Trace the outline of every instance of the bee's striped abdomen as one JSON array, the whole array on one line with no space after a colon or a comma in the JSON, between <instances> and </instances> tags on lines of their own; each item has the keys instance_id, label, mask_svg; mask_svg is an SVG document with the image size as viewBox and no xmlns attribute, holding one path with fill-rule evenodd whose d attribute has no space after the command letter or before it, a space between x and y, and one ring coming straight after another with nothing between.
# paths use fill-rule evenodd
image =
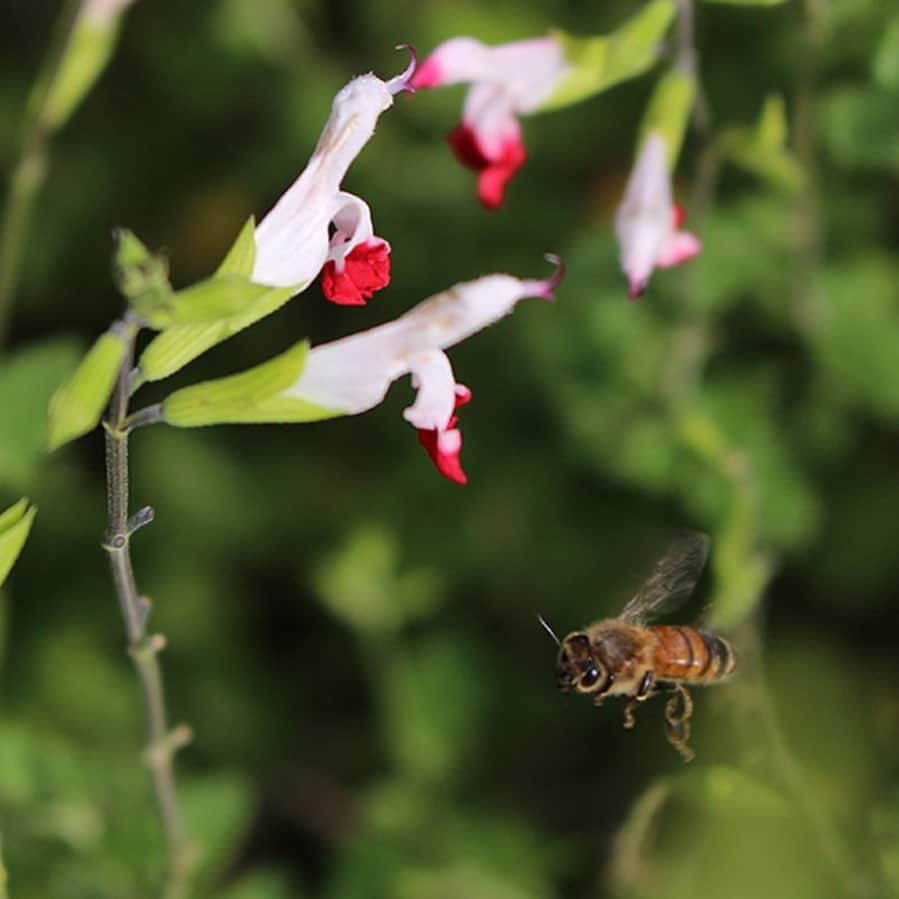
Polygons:
<instances>
[{"instance_id":1,"label":"bee's striped abdomen","mask_svg":"<svg viewBox=\"0 0 899 899\"><path fill-rule=\"evenodd\" d=\"M728 642L716 635L685 626L656 626L651 628L656 640L656 649L654 655L654 671L656 680L681 680L704 683L725 679L733 673L735 666L735 656Z\"/></svg>"}]
</instances>

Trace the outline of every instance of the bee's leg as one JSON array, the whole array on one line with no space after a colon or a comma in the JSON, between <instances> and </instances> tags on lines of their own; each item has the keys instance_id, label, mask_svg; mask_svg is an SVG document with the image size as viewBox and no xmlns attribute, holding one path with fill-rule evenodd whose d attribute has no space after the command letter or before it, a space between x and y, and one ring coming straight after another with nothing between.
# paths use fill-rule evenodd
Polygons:
<instances>
[{"instance_id":1,"label":"bee's leg","mask_svg":"<svg viewBox=\"0 0 899 899\"><path fill-rule=\"evenodd\" d=\"M680 684L672 684L671 689L673 694L669 699L665 707L666 736L669 742L680 754L686 762L692 761L695 754L688 744L691 731L690 720L693 710L692 698L686 688Z\"/></svg>"},{"instance_id":2,"label":"bee's leg","mask_svg":"<svg viewBox=\"0 0 899 899\"><path fill-rule=\"evenodd\" d=\"M608 672L605 679L600 687L593 695L593 702L595 707L601 706L605 698L615 681L615 674Z\"/></svg>"},{"instance_id":3,"label":"bee's leg","mask_svg":"<svg viewBox=\"0 0 899 899\"><path fill-rule=\"evenodd\" d=\"M645 672L641 681L636 694L629 699L624 709L624 727L627 729L632 729L635 723L633 713L638 704L646 700L649 696L652 690L654 683L654 672L650 669Z\"/></svg>"}]
</instances>

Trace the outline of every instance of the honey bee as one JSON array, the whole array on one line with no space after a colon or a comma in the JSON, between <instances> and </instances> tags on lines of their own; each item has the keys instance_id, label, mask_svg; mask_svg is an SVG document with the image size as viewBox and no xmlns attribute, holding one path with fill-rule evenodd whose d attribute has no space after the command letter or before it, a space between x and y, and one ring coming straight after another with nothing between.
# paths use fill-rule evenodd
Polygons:
<instances>
[{"instance_id":1,"label":"honey bee","mask_svg":"<svg viewBox=\"0 0 899 899\"><path fill-rule=\"evenodd\" d=\"M678 607L690 596L706 562L710 542L708 536L693 533L674 541L656 565L644 585L626 605L619 616L598 621L583 630L571 632L561 642L542 617L537 618L558 644L557 681L560 691L592 694L595 706L600 706L607 696L621 695L630 697L624 709L624 728L634 727L634 709L656 692L671 693L665 708L665 730L667 739L687 762L695 756L688 744L693 703L686 685L705 685L719 683L731 678L736 666L735 655L729 643L717 635L687 626L650 626L645 623L648 619Z\"/></svg>"}]
</instances>

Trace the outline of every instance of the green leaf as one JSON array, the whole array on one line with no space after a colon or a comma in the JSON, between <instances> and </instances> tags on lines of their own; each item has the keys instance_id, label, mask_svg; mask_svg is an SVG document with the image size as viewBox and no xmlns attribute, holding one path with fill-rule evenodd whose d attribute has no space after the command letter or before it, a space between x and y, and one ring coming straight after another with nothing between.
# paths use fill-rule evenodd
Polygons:
<instances>
[{"instance_id":1,"label":"green leaf","mask_svg":"<svg viewBox=\"0 0 899 899\"><path fill-rule=\"evenodd\" d=\"M34 519L37 513L37 507L29 506L27 498L23 498L0 515L0 587L4 583L23 547L30 531Z\"/></svg>"},{"instance_id":2,"label":"green leaf","mask_svg":"<svg viewBox=\"0 0 899 899\"><path fill-rule=\"evenodd\" d=\"M18 492L24 492L32 488L38 465L46 448L48 431L47 408L51 397L58 386L77 365L81 352L76 342L67 338L32 343L17 350L5 358L0 372L0 483Z\"/></svg>"},{"instance_id":3,"label":"green leaf","mask_svg":"<svg viewBox=\"0 0 899 899\"><path fill-rule=\"evenodd\" d=\"M871 253L842 263L830 263L821 286L828 301L828 314L812 334L812 345L822 369L833 388L838 390L844 402L849 399L890 423L899 415L899 380L896 376L896 360L899 356L899 267L888 255Z\"/></svg>"},{"instance_id":4,"label":"green leaf","mask_svg":"<svg viewBox=\"0 0 899 899\"><path fill-rule=\"evenodd\" d=\"M766 99L756 125L753 129L731 128L724 132L721 139L721 145L724 155L736 164L779 187L792 191L800 190L804 182L804 172L798 160L786 145L788 128L783 97L773 95Z\"/></svg>"},{"instance_id":5,"label":"green leaf","mask_svg":"<svg viewBox=\"0 0 899 899\"><path fill-rule=\"evenodd\" d=\"M121 335L109 330L99 338L70 378L56 392L51 399L49 412L50 420L48 447L51 451L92 430L97 426L114 387L117 374L125 356L125 342Z\"/></svg>"},{"instance_id":6,"label":"green leaf","mask_svg":"<svg viewBox=\"0 0 899 899\"><path fill-rule=\"evenodd\" d=\"M200 850L201 866L198 876L201 880L218 880L232 861L239 844L245 835L253 808L253 796L248 784L242 778L226 773L188 779L180 789L183 799L184 811L189 833L197 840Z\"/></svg>"},{"instance_id":7,"label":"green leaf","mask_svg":"<svg viewBox=\"0 0 899 899\"><path fill-rule=\"evenodd\" d=\"M693 106L696 89L696 75L675 68L666 73L657 83L642 120L638 145L641 145L650 131L659 131L665 140L669 167L673 170L677 162L686 128Z\"/></svg>"},{"instance_id":8,"label":"green leaf","mask_svg":"<svg viewBox=\"0 0 899 899\"><path fill-rule=\"evenodd\" d=\"M256 367L236 375L200 383L174 392L162 404L164 418L169 424L179 427L195 427L229 423L274 423L307 422L339 416L342 412L323 408L298 398L278 395L296 381L303 372L309 345L304 340L284 353Z\"/></svg>"},{"instance_id":9,"label":"green leaf","mask_svg":"<svg viewBox=\"0 0 899 899\"><path fill-rule=\"evenodd\" d=\"M897 101L893 92L840 86L826 96L823 106L825 142L828 150L835 160L846 165L877 170L899 171L899 117L896 113Z\"/></svg>"},{"instance_id":10,"label":"green leaf","mask_svg":"<svg viewBox=\"0 0 899 899\"><path fill-rule=\"evenodd\" d=\"M474 757L483 731L480 725L483 713L485 696L481 684L483 674L481 661L468 644L443 638L430 640L410 650L406 649L392 657L383 682L387 745L396 765L406 774L418 779L444 785L448 778L464 770L467 762ZM440 702L433 701L436 695L440 695Z\"/></svg>"},{"instance_id":11,"label":"green leaf","mask_svg":"<svg viewBox=\"0 0 899 899\"><path fill-rule=\"evenodd\" d=\"M551 32L561 43L565 57L572 67L572 71L548 100L540 109L553 109L569 105L643 73L654 64L658 57L659 45L675 14L676 4L670 0L654 0L610 34L587 37L575 37L558 30Z\"/></svg>"},{"instance_id":12,"label":"green leaf","mask_svg":"<svg viewBox=\"0 0 899 899\"><path fill-rule=\"evenodd\" d=\"M284 305L290 298L305 288L306 284L293 287L267 287L242 313L208 323L175 325L160 333L146 348L139 359L139 366L142 377L149 381L161 380L175 373L212 347L220 343Z\"/></svg>"},{"instance_id":13,"label":"green leaf","mask_svg":"<svg viewBox=\"0 0 899 899\"><path fill-rule=\"evenodd\" d=\"M255 217L251 215L242 228L235 241L216 272L217 276L230 275L235 275L247 278L251 277L255 263L256 254L255 231Z\"/></svg>"},{"instance_id":14,"label":"green leaf","mask_svg":"<svg viewBox=\"0 0 899 899\"><path fill-rule=\"evenodd\" d=\"M172 290L169 280L168 260L163 256L151 253L147 248L129 229L117 229L115 236L116 244L114 255L113 274L116 284L133 309L153 327L160 328L167 324L167 308L171 302Z\"/></svg>"},{"instance_id":15,"label":"green leaf","mask_svg":"<svg viewBox=\"0 0 899 899\"><path fill-rule=\"evenodd\" d=\"M381 636L397 632L404 626L433 612L440 602L442 583L436 571L424 568L407 571L400 571L402 544L393 532L375 526L364 526L350 536L345 545L324 560L316 573L315 581L319 597L328 610L363 636Z\"/></svg>"}]
</instances>

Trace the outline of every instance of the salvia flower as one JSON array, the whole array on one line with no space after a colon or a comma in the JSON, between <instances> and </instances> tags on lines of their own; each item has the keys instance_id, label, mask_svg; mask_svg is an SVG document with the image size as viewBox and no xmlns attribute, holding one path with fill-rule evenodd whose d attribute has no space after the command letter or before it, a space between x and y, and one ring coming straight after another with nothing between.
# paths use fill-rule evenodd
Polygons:
<instances>
[{"instance_id":1,"label":"salvia flower","mask_svg":"<svg viewBox=\"0 0 899 899\"><path fill-rule=\"evenodd\" d=\"M393 381L410 374L417 393L414 403L404 411L404 418L418 430L419 439L440 472L451 480L464 484L467 480L459 459L462 443L456 410L471 399L471 390L457 382L445 350L508 315L522 298L541 297L549 301L564 272L557 257L546 257L558 265L556 273L547 280L525 280L500 273L457 285L427 300L392 322L311 349L299 379L279 394L279 399L293 399L325 409L335 416L364 413L381 403Z\"/></svg>"},{"instance_id":2,"label":"salvia flower","mask_svg":"<svg viewBox=\"0 0 899 899\"><path fill-rule=\"evenodd\" d=\"M507 184L527 158L518 117L535 111L550 97L571 69L557 37L549 36L490 47L473 38L459 37L449 40L437 47L418 69L410 81L413 88L430 88L459 83L471 84L464 105L461 124L448 135L448 141L460 162L478 172L478 195L485 208L494 209L501 205Z\"/></svg>"},{"instance_id":3,"label":"salvia flower","mask_svg":"<svg viewBox=\"0 0 899 899\"><path fill-rule=\"evenodd\" d=\"M701 242L693 233L679 229L683 222L683 211L673 203L670 171L668 166L666 142L661 133L653 129L645 138L627 184L623 199L616 212L615 227L620 249L620 261L629 283L629 297L634 300L643 294L654 269L672 267L696 255L701 250Z\"/></svg>"},{"instance_id":4,"label":"salvia flower","mask_svg":"<svg viewBox=\"0 0 899 899\"><path fill-rule=\"evenodd\" d=\"M412 61L404 74L385 82L370 73L354 78L335 97L329 119L307 166L255 229L256 257L252 278L255 282L280 287L307 284L321 272L323 291L328 299L341 305L362 305L376 291L387 285L390 279L389 243L374 234L370 209L362 199L341 189L341 183L351 163L372 136L380 114L392 105L394 94L410 88L409 83L415 68L414 52Z\"/></svg>"}]
</instances>

